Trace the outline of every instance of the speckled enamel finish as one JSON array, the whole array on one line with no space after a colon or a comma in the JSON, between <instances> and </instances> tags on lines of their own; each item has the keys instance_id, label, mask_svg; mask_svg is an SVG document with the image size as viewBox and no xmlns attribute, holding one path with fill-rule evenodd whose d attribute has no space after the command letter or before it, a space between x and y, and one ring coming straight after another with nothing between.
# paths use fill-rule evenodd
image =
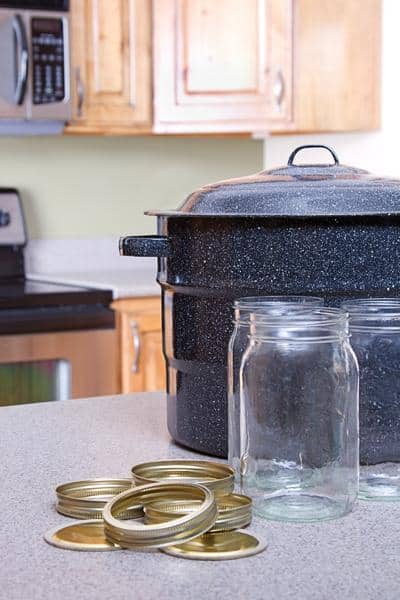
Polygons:
<instances>
[{"instance_id":1,"label":"speckled enamel finish","mask_svg":"<svg viewBox=\"0 0 400 600\"><path fill-rule=\"evenodd\" d=\"M237 297L257 295L304 295L323 296L328 305L339 305L343 299L365 296L400 296L399 262L400 258L400 182L375 177L361 170L337 165L291 166L252 176L205 186L190 196L178 211L152 211L158 218L159 247L149 236L153 254L159 257L158 279L162 287L164 348L167 364L168 408L168 427L175 440L193 449L219 456L227 456L227 345L233 326L232 302ZM149 255L146 238L123 239L122 250L125 255Z\"/></svg>"},{"instance_id":2,"label":"speckled enamel finish","mask_svg":"<svg viewBox=\"0 0 400 600\"><path fill-rule=\"evenodd\" d=\"M307 294L324 297L328 305L339 305L343 299L360 296L400 296L398 269L400 258L400 218L354 218L297 220L257 218L239 219L161 218L162 233L170 239L170 257L159 261L158 278L163 290L163 310L164 348L168 365L168 427L175 440L194 449L224 457L227 451L226 363L228 341L232 331L232 305L234 298L249 295Z\"/></svg>"}]
</instances>

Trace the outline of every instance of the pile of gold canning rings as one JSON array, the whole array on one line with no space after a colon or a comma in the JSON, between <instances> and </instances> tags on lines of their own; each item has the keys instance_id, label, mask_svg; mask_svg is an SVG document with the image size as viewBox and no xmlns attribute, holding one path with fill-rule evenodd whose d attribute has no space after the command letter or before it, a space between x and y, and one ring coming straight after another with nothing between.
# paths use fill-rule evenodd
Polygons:
<instances>
[{"instance_id":1,"label":"pile of gold canning rings","mask_svg":"<svg viewBox=\"0 0 400 600\"><path fill-rule=\"evenodd\" d=\"M60 485L56 489L57 500L56 509L60 513L83 521L51 530L44 535L46 541L59 547L77 550L105 550L158 548L171 555L197 559L216 560L244 557L261 552L266 545L251 534L239 530L250 524L252 516L252 502L249 497L234 493L234 470L227 464L203 460L163 460L138 464L132 468L132 479L96 479L72 482Z\"/></svg>"}]
</instances>

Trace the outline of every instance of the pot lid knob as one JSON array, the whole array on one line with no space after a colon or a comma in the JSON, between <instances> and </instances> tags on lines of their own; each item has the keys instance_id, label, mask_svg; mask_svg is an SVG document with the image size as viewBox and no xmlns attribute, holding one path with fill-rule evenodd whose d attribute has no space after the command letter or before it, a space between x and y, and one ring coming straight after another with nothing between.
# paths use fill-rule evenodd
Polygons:
<instances>
[{"instance_id":1,"label":"pot lid knob","mask_svg":"<svg viewBox=\"0 0 400 600\"><path fill-rule=\"evenodd\" d=\"M311 144L307 145L302 145L297 147L290 155L288 161L288 166L295 166L300 167L304 165L293 165L293 162L296 156L301 150L313 148L325 149L329 151L334 161L334 165L339 165L339 160L337 155L335 151L330 147L326 145L318 144ZM326 165L329 166L331 165Z\"/></svg>"}]
</instances>

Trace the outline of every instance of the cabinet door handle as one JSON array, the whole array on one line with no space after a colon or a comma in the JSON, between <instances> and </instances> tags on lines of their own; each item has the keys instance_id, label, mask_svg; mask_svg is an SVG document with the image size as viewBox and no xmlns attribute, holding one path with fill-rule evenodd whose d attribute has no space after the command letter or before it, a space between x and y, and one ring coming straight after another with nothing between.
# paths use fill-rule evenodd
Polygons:
<instances>
[{"instance_id":1,"label":"cabinet door handle","mask_svg":"<svg viewBox=\"0 0 400 600\"><path fill-rule=\"evenodd\" d=\"M139 364L140 358L141 344L140 333L138 325L136 321L130 321L130 328L132 337L133 353L133 359L131 365L131 372L135 374L139 372Z\"/></svg>"},{"instance_id":2,"label":"cabinet door handle","mask_svg":"<svg viewBox=\"0 0 400 600\"><path fill-rule=\"evenodd\" d=\"M285 82L283 74L280 68L277 72L272 88L273 95L277 106L280 111L281 109L285 94Z\"/></svg>"},{"instance_id":3,"label":"cabinet door handle","mask_svg":"<svg viewBox=\"0 0 400 600\"><path fill-rule=\"evenodd\" d=\"M81 72L80 67L76 67L75 72L76 89L77 101L77 116L82 118L84 99L85 101L85 89L84 84L81 77Z\"/></svg>"}]
</instances>

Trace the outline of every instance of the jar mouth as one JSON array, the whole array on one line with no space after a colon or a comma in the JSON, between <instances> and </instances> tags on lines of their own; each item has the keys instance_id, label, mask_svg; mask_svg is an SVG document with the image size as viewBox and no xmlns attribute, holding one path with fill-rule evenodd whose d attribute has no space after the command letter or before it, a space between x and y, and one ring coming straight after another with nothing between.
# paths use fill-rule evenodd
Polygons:
<instances>
[{"instance_id":1,"label":"jar mouth","mask_svg":"<svg viewBox=\"0 0 400 600\"><path fill-rule=\"evenodd\" d=\"M283 342L313 342L330 341L348 337L348 322L347 313L342 309L338 308L318 307L314 308L310 307L309 310L287 312L279 315L273 314L263 315L252 313L250 319L250 339L270 341L271 340Z\"/></svg>"},{"instance_id":2,"label":"jar mouth","mask_svg":"<svg viewBox=\"0 0 400 600\"><path fill-rule=\"evenodd\" d=\"M255 325L266 326L286 326L291 327L308 326L313 327L343 325L347 324L347 313L343 308L320 307L303 307L302 311L289 307L284 311L258 313L252 312L250 316L250 322Z\"/></svg>"},{"instance_id":3,"label":"jar mouth","mask_svg":"<svg viewBox=\"0 0 400 600\"><path fill-rule=\"evenodd\" d=\"M393 331L400 330L400 298L362 298L347 301L342 304L342 308L349 314L349 326L352 331L373 330L373 329L380 330Z\"/></svg>"},{"instance_id":4,"label":"jar mouth","mask_svg":"<svg viewBox=\"0 0 400 600\"><path fill-rule=\"evenodd\" d=\"M281 305L318 306L323 306L324 302L323 298L314 296L296 295L272 295L268 296L255 296L243 297L235 299L233 304L233 308L236 309L250 311L251 309L256 310L260 310L272 308L272 307Z\"/></svg>"}]
</instances>

